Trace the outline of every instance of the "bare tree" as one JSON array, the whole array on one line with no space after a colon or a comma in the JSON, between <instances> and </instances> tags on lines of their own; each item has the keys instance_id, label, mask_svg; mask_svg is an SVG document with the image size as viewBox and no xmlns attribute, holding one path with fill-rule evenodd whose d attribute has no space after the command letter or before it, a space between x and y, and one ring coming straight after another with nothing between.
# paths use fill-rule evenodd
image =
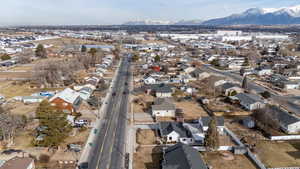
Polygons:
<instances>
[{"instance_id":1,"label":"bare tree","mask_svg":"<svg viewBox=\"0 0 300 169\"><path fill-rule=\"evenodd\" d=\"M2 108L1 107L0 120L0 128L2 136L4 141L6 141L10 143L13 143L13 139L15 135L16 131L18 128L22 128L25 126L25 122L21 116L12 115L8 112L10 111L5 110Z\"/></svg>"}]
</instances>

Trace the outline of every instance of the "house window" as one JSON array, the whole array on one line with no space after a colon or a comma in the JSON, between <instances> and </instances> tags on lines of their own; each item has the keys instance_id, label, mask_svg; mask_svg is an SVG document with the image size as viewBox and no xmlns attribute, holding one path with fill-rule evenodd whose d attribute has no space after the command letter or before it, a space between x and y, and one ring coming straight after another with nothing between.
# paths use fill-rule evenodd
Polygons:
<instances>
[{"instance_id":1,"label":"house window","mask_svg":"<svg viewBox=\"0 0 300 169\"><path fill-rule=\"evenodd\" d=\"M186 141L185 137L184 139L183 137L183 141Z\"/></svg>"},{"instance_id":2,"label":"house window","mask_svg":"<svg viewBox=\"0 0 300 169\"><path fill-rule=\"evenodd\" d=\"M172 140L172 137L169 137L169 140Z\"/></svg>"},{"instance_id":3,"label":"house window","mask_svg":"<svg viewBox=\"0 0 300 169\"><path fill-rule=\"evenodd\" d=\"M63 106L68 106L68 104L67 103L63 103Z\"/></svg>"}]
</instances>

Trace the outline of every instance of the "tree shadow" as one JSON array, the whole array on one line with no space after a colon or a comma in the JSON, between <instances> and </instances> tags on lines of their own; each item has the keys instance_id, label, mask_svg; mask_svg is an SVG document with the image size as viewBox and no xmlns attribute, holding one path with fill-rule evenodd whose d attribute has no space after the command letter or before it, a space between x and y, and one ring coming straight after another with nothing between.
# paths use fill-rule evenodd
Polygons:
<instances>
[{"instance_id":1,"label":"tree shadow","mask_svg":"<svg viewBox=\"0 0 300 169\"><path fill-rule=\"evenodd\" d=\"M149 169L160 169L161 167L161 162L163 158L162 147L158 146L157 146L153 148L152 151L151 155L152 161L151 163L145 163L146 168Z\"/></svg>"}]
</instances>

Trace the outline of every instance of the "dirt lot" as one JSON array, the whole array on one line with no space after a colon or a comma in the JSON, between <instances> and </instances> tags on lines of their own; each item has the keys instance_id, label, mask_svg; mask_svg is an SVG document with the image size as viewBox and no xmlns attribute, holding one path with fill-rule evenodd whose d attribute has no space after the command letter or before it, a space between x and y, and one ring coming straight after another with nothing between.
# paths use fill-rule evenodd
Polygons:
<instances>
[{"instance_id":1,"label":"dirt lot","mask_svg":"<svg viewBox=\"0 0 300 169\"><path fill-rule=\"evenodd\" d=\"M46 44L51 44L55 46L62 46L70 44L70 45L74 44L72 45L85 44L104 44L103 42L99 42L87 40L82 39L68 38L60 38L56 39L51 39L47 40L35 41L35 43Z\"/></svg>"},{"instance_id":2,"label":"dirt lot","mask_svg":"<svg viewBox=\"0 0 300 169\"><path fill-rule=\"evenodd\" d=\"M137 138L136 136L137 142L138 144L147 145L157 144L156 143L156 134L154 130L138 130L137 133Z\"/></svg>"},{"instance_id":3,"label":"dirt lot","mask_svg":"<svg viewBox=\"0 0 300 169\"><path fill-rule=\"evenodd\" d=\"M21 102L10 102L12 103L5 104L5 106L4 107L10 110L11 113L15 115L25 115L27 117L34 117L35 115L36 108L38 107L39 103L29 104L25 104Z\"/></svg>"},{"instance_id":4,"label":"dirt lot","mask_svg":"<svg viewBox=\"0 0 300 169\"><path fill-rule=\"evenodd\" d=\"M43 89L34 89L29 87L31 86L27 83L18 82L16 83L12 81L8 81L4 82L0 82L0 94L5 96L7 99L12 98L16 96L29 96L34 93L42 91L51 91L60 90L63 88L59 88Z\"/></svg>"},{"instance_id":5,"label":"dirt lot","mask_svg":"<svg viewBox=\"0 0 300 169\"><path fill-rule=\"evenodd\" d=\"M210 153L205 153L204 152L203 157L205 161L208 165L212 166L213 169L256 169L256 168L252 163L246 156L238 155L234 155L232 160L227 160L223 158L222 154L221 154L218 152L208 152Z\"/></svg>"},{"instance_id":6,"label":"dirt lot","mask_svg":"<svg viewBox=\"0 0 300 169\"><path fill-rule=\"evenodd\" d=\"M262 141L257 144L257 150L256 150L259 157L266 166L267 167L295 167L300 166L300 153L299 148L300 150L300 142L278 142Z\"/></svg>"},{"instance_id":7,"label":"dirt lot","mask_svg":"<svg viewBox=\"0 0 300 169\"><path fill-rule=\"evenodd\" d=\"M136 169L160 169L160 160L162 160L162 154L160 148L157 148L145 147L143 148L139 148L135 154L134 152L133 163L133 168Z\"/></svg>"},{"instance_id":8,"label":"dirt lot","mask_svg":"<svg viewBox=\"0 0 300 169\"><path fill-rule=\"evenodd\" d=\"M208 114L200 107L198 103L190 101L185 101L181 102L175 102L176 108L178 109L182 109L182 111L184 118L188 120L192 120L197 119L203 116L208 116Z\"/></svg>"},{"instance_id":9,"label":"dirt lot","mask_svg":"<svg viewBox=\"0 0 300 169\"><path fill-rule=\"evenodd\" d=\"M137 103L133 103L133 111L134 113L138 113L145 112L145 108L148 106L150 106L150 104L154 101L154 97L150 95L142 94L136 96L135 97L134 95L132 99L135 100L139 100L139 102ZM143 105L144 103L144 107Z\"/></svg>"}]
</instances>

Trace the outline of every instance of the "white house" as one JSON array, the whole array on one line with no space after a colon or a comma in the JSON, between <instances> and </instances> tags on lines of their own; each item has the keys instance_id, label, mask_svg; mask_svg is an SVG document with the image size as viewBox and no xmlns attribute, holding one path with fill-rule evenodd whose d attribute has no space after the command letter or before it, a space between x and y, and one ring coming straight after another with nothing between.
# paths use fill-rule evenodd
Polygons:
<instances>
[{"instance_id":1,"label":"white house","mask_svg":"<svg viewBox=\"0 0 300 169\"><path fill-rule=\"evenodd\" d=\"M279 108L280 107L272 106L268 106L269 109L271 113L273 113L275 118L279 121L280 128L284 131L289 134L294 134L299 132L300 130L300 118L294 115L293 115L286 111Z\"/></svg>"},{"instance_id":2,"label":"white house","mask_svg":"<svg viewBox=\"0 0 300 169\"><path fill-rule=\"evenodd\" d=\"M157 88L155 90L156 97L161 98L165 98L172 97L172 93L173 93L172 89L168 86L166 85L162 85L164 86L160 86Z\"/></svg>"},{"instance_id":3,"label":"white house","mask_svg":"<svg viewBox=\"0 0 300 169\"><path fill-rule=\"evenodd\" d=\"M152 105L152 116L157 117L175 117L175 114L176 110L175 106L170 98L158 98L154 100L154 105Z\"/></svg>"},{"instance_id":4,"label":"white house","mask_svg":"<svg viewBox=\"0 0 300 169\"><path fill-rule=\"evenodd\" d=\"M261 98L261 97L258 96L253 94L243 93L238 93L238 94L234 96L230 96L231 99L234 100L238 100L241 106L242 106L246 109L251 111L253 110L260 109L265 107L265 104Z\"/></svg>"},{"instance_id":5,"label":"white house","mask_svg":"<svg viewBox=\"0 0 300 169\"><path fill-rule=\"evenodd\" d=\"M180 142L186 144L190 144L194 143L194 139L193 138L188 136L188 132L184 127L182 123L176 122L160 122L159 125L159 132L164 141L168 143L175 143Z\"/></svg>"},{"instance_id":6,"label":"white house","mask_svg":"<svg viewBox=\"0 0 300 169\"><path fill-rule=\"evenodd\" d=\"M149 76L144 79L144 83L148 85L151 84L156 84L156 79L151 76Z\"/></svg>"}]
</instances>

